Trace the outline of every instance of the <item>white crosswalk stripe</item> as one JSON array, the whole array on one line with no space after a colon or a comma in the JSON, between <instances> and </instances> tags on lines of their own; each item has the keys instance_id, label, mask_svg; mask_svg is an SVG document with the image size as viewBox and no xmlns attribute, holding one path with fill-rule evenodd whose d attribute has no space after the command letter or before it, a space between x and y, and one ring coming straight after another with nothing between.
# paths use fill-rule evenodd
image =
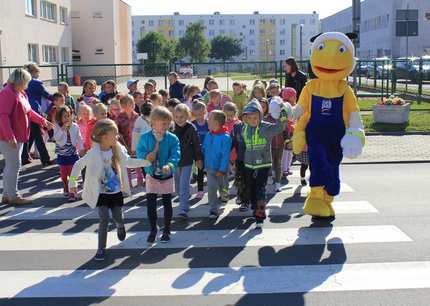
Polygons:
<instances>
[{"instance_id":1,"label":"white crosswalk stripe","mask_svg":"<svg viewBox=\"0 0 430 306\"><path fill-rule=\"evenodd\" d=\"M47 262L32 268L31 264L25 269L0 269L0 279L5 280L0 288L0 299L19 298L61 298L68 299L88 297L134 297L138 298L225 295L236 295L313 292L328 292L430 288L430 261L348 262L347 249L398 244L406 247L415 241L397 225L386 222L366 224L366 218L379 216L379 210L367 200L353 199L356 191L345 182L341 187L341 195L348 195L347 199L337 199L333 205L339 218L353 218L360 224L350 225L323 224L318 226L309 226L309 218L303 219L303 198L310 189L293 183L285 186L281 192L274 194L273 185L268 185L269 199L266 210L268 217L265 228L260 232L251 227L239 228L231 223L251 216L251 212L240 212L233 199L223 206L219 219L211 224L204 224L199 227L180 227L176 218L170 242L165 244L157 242L152 245L147 245L147 210L139 198L145 193L141 192L127 199L123 214L126 220L144 224L145 229L130 229L124 242L120 242L113 231L108 232L107 255L116 253L138 252L137 265L140 257L156 252L156 257L165 254L159 261L164 262L154 267L149 264L135 268L126 265L113 268L112 263L99 267L91 258L97 249L97 235L94 231L98 218L97 212L85 205L81 201L57 206L36 205L4 210L0 217L0 224L11 224L0 227L0 260L6 256L26 254L46 254ZM191 224L207 219L209 208L206 197L191 207L189 214ZM86 253L87 262L82 262L82 268L62 268L63 256ZM259 260L252 265L230 264L232 257L241 257L243 252L257 252ZM51 189L33 195L40 200L62 198L61 189ZM310 264L289 264L287 255L281 252L292 252ZM203 252L205 260L191 265L188 252ZM212 266L212 253L219 249L228 259ZM184 251L182 260L167 264L168 257ZM286 217L295 218L291 224L278 224L275 217ZM31 230L13 231L11 227L18 228L37 222L40 226L30 226ZM265 256L275 256L280 261L276 265L265 261ZM78 227L80 221L89 222L92 228ZM74 231L63 230L75 222L78 229ZM298 181L299 173L294 170L291 181ZM175 216L178 212L178 203L173 202ZM158 208L158 216L163 217L163 206ZM57 227L50 231L49 222L55 223Z\"/></svg>"}]
</instances>

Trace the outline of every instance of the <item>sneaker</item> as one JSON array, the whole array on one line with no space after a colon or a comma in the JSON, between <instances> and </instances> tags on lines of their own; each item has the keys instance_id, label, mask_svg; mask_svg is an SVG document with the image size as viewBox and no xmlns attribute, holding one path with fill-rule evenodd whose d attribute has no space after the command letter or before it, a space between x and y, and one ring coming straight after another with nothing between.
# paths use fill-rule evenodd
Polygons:
<instances>
[{"instance_id":1,"label":"sneaker","mask_svg":"<svg viewBox=\"0 0 430 306\"><path fill-rule=\"evenodd\" d=\"M218 213L214 212L210 212L209 217L209 219L213 219L213 220L218 218L219 214L218 216Z\"/></svg>"},{"instance_id":2,"label":"sneaker","mask_svg":"<svg viewBox=\"0 0 430 306\"><path fill-rule=\"evenodd\" d=\"M170 236L168 231L165 232L164 231L160 239L160 242L165 243L169 242L170 240Z\"/></svg>"},{"instance_id":3,"label":"sneaker","mask_svg":"<svg viewBox=\"0 0 430 306\"><path fill-rule=\"evenodd\" d=\"M155 241L156 236L156 232L152 231L151 231L148 236L147 238L147 242L150 243L154 243Z\"/></svg>"},{"instance_id":4,"label":"sneaker","mask_svg":"<svg viewBox=\"0 0 430 306\"><path fill-rule=\"evenodd\" d=\"M255 229L262 229L263 225L263 223L261 222L256 222Z\"/></svg>"},{"instance_id":5,"label":"sneaker","mask_svg":"<svg viewBox=\"0 0 430 306\"><path fill-rule=\"evenodd\" d=\"M248 211L249 207L247 203L242 203L239 208L239 211L244 212Z\"/></svg>"},{"instance_id":6,"label":"sneaker","mask_svg":"<svg viewBox=\"0 0 430 306\"><path fill-rule=\"evenodd\" d=\"M188 216L187 213L179 213L178 216L181 220L188 220Z\"/></svg>"},{"instance_id":7,"label":"sneaker","mask_svg":"<svg viewBox=\"0 0 430 306\"><path fill-rule=\"evenodd\" d=\"M227 193L223 193L220 197L221 202L226 203L229 201L229 195Z\"/></svg>"},{"instance_id":8,"label":"sneaker","mask_svg":"<svg viewBox=\"0 0 430 306\"><path fill-rule=\"evenodd\" d=\"M13 199L9 199L9 200L8 204L13 205L22 205L31 204L32 202L32 200L23 198L19 196Z\"/></svg>"},{"instance_id":9,"label":"sneaker","mask_svg":"<svg viewBox=\"0 0 430 306\"><path fill-rule=\"evenodd\" d=\"M101 249L97 250L97 252L94 258L94 260L99 261L104 261L105 257L105 251L104 249Z\"/></svg>"},{"instance_id":10,"label":"sneaker","mask_svg":"<svg viewBox=\"0 0 430 306\"><path fill-rule=\"evenodd\" d=\"M120 241L124 241L126 237L126 231L124 226L120 227L118 227L117 230L117 236Z\"/></svg>"},{"instance_id":11,"label":"sneaker","mask_svg":"<svg viewBox=\"0 0 430 306\"><path fill-rule=\"evenodd\" d=\"M241 205L243 202L243 200L241 198L237 197L235 201L237 205Z\"/></svg>"},{"instance_id":12,"label":"sneaker","mask_svg":"<svg viewBox=\"0 0 430 306\"><path fill-rule=\"evenodd\" d=\"M201 191L197 192L197 193L195 197L196 199L201 200L204 196L204 191Z\"/></svg>"},{"instance_id":13,"label":"sneaker","mask_svg":"<svg viewBox=\"0 0 430 306\"><path fill-rule=\"evenodd\" d=\"M303 186L307 186L307 182L305 178L301 178L301 185Z\"/></svg>"},{"instance_id":14,"label":"sneaker","mask_svg":"<svg viewBox=\"0 0 430 306\"><path fill-rule=\"evenodd\" d=\"M280 192L281 191L281 187L280 183L275 183L275 190L276 192Z\"/></svg>"},{"instance_id":15,"label":"sneaker","mask_svg":"<svg viewBox=\"0 0 430 306\"><path fill-rule=\"evenodd\" d=\"M74 194L70 194L68 198L68 202L73 202L77 201L77 198Z\"/></svg>"}]
</instances>

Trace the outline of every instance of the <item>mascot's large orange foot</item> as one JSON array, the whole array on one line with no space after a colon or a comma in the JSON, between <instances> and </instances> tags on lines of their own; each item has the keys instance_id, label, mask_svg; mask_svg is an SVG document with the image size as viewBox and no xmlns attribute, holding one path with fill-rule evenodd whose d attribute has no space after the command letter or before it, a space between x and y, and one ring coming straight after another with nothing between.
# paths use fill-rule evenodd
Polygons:
<instances>
[{"instance_id":1,"label":"mascot's large orange foot","mask_svg":"<svg viewBox=\"0 0 430 306\"><path fill-rule=\"evenodd\" d=\"M313 217L324 219L334 219L335 213L333 207L332 208L333 197L327 194L323 187L312 187L310 192L305 202L304 209L304 213Z\"/></svg>"}]
</instances>

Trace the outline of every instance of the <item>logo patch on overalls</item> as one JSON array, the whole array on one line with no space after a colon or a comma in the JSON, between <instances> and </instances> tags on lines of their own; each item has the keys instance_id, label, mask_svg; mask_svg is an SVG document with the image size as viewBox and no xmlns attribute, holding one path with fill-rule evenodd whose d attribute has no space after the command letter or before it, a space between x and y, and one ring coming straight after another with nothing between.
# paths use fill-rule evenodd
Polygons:
<instances>
[{"instance_id":1,"label":"logo patch on overalls","mask_svg":"<svg viewBox=\"0 0 430 306\"><path fill-rule=\"evenodd\" d=\"M325 99L327 100L322 100L321 109L321 114L324 115L330 115L331 113L332 105L332 101L329 99Z\"/></svg>"}]
</instances>

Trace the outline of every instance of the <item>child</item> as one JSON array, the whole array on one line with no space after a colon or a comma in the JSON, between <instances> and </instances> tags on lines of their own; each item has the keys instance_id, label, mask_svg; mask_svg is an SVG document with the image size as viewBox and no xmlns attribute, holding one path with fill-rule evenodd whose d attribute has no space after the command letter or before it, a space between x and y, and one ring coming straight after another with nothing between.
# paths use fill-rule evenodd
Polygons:
<instances>
[{"instance_id":1,"label":"child","mask_svg":"<svg viewBox=\"0 0 430 306\"><path fill-rule=\"evenodd\" d=\"M209 101L207 105L207 109L208 113L212 112L214 110L222 110L224 105L224 104L221 99L222 98L221 93L218 89L213 89L215 90L211 90L208 94L209 98Z\"/></svg>"},{"instance_id":2,"label":"child","mask_svg":"<svg viewBox=\"0 0 430 306\"><path fill-rule=\"evenodd\" d=\"M58 85L58 92L62 94L65 98L65 105L69 107L72 111L73 114L76 115L79 113L79 104L76 103L74 97L69 95L69 85L65 82L60 82Z\"/></svg>"},{"instance_id":3,"label":"child","mask_svg":"<svg viewBox=\"0 0 430 306\"><path fill-rule=\"evenodd\" d=\"M245 185L247 189L248 198L251 204L256 222L256 228L260 229L266 216L265 211L265 185L266 187L269 171L272 167L271 148L271 143L272 137L281 132L285 124L280 119L282 106L275 104L272 107L271 115L277 123L270 123L263 121L263 112L261 106L257 99L252 99L245 107L243 113L243 119L245 124L241 133L245 143L246 148L244 158Z\"/></svg>"},{"instance_id":4,"label":"child","mask_svg":"<svg viewBox=\"0 0 430 306\"><path fill-rule=\"evenodd\" d=\"M152 244L155 240L157 232L157 195L161 194L164 208L164 228L161 242L168 242L170 239L170 225L172 217L172 194L174 191L174 182L173 177L180 159L180 146L178 138L172 133L168 131L173 118L171 113L166 107L157 107L152 110L150 119L151 123L152 131L142 135L137 148L137 157L141 159L147 159L153 164L145 168L146 178L146 183L147 213L151 228L147 241Z\"/></svg>"},{"instance_id":5,"label":"child","mask_svg":"<svg viewBox=\"0 0 430 306\"><path fill-rule=\"evenodd\" d=\"M195 119L192 123L193 123L197 130L199 137L200 141L200 145L202 146L205 138L209 131L208 124L207 120L205 119L206 115L206 106L203 102L199 101L194 101L192 105L192 114ZM197 183L198 191L195 199L201 200L204 195L204 169L197 169ZM201 158L204 160L204 157Z\"/></svg>"},{"instance_id":6,"label":"child","mask_svg":"<svg viewBox=\"0 0 430 306\"><path fill-rule=\"evenodd\" d=\"M139 141L142 135L151 130L150 119L150 115L153 108L151 103L146 103L141 106L141 111L140 109L141 116L138 117L135 122L132 135L132 151L135 152Z\"/></svg>"},{"instance_id":7,"label":"child","mask_svg":"<svg viewBox=\"0 0 430 306\"><path fill-rule=\"evenodd\" d=\"M137 91L132 94L135 103L135 107L134 111L140 115L141 106L146 103L147 103L144 98L142 93L139 91Z\"/></svg>"},{"instance_id":8,"label":"child","mask_svg":"<svg viewBox=\"0 0 430 306\"><path fill-rule=\"evenodd\" d=\"M153 83L148 81L144 85L144 99L145 101L149 101L151 94L155 92L155 87Z\"/></svg>"},{"instance_id":9,"label":"child","mask_svg":"<svg viewBox=\"0 0 430 306\"><path fill-rule=\"evenodd\" d=\"M259 100L263 98L266 98L266 92L265 87L264 87L258 83L257 84L257 85L253 87L252 93L251 94L251 98L255 98L255 99Z\"/></svg>"},{"instance_id":10,"label":"child","mask_svg":"<svg viewBox=\"0 0 430 306\"><path fill-rule=\"evenodd\" d=\"M273 160L272 168L274 172L273 182L274 182L276 192L281 192L281 181L283 172L282 171L282 157L286 138L285 137L285 132L288 128L286 125L283 130L272 138L271 152L272 154L272 162ZM275 96L273 95L271 99L271 104L273 100L279 104L284 103L279 96ZM272 123L276 123L276 121L269 113L265 119L265 120ZM271 94L275 94L276 92L272 90Z\"/></svg>"},{"instance_id":11,"label":"child","mask_svg":"<svg viewBox=\"0 0 430 306\"><path fill-rule=\"evenodd\" d=\"M208 86L209 81L215 80L213 76L207 76L205 79L203 89L201 92L201 96L204 97L208 92L209 91Z\"/></svg>"},{"instance_id":12,"label":"child","mask_svg":"<svg viewBox=\"0 0 430 306\"><path fill-rule=\"evenodd\" d=\"M294 123L291 119L288 122L288 127L285 132L285 143L283 153L282 162L283 176L286 177L292 174L290 170L291 165L293 157L292 146L292 141L291 141L294 130ZM284 103L288 103L293 107L296 103L296 90L291 87L287 87L282 90L281 95ZM306 185L305 175L303 174L302 185ZM306 152L302 152L300 155L308 154ZM303 170L306 172L306 169Z\"/></svg>"},{"instance_id":13,"label":"child","mask_svg":"<svg viewBox=\"0 0 430 306\"><path fill-rule=\"evenodd\" d=\"M93 115L91 107L86 104L82 102L80 105L79 110L77 123L79 127L81 135L84 139L87 134L87 130L89 121L93 118Z\"/></svg>"},{"instance_id":14,"label":"child","mask_svg":"<svg viewBox=\"0 0 430 306\"><path fill-rule=\"evenodd\" d=\"M118 127L119 135L121 136L120 141L126 148L129 155L135 154L132 150L132 135L135 122L139 116L134 110L135 105L133 97L127 94L120 98L120 103L122 111L118 116L116 122ZM143 185L143 176L140 168L136 170L138 185ZM132 188L132 176L131 169L128 169L128 174L129 184Z\"/></svg>"},{"instance_id":15,"label":"child","mask_svg":"<svg viewBox=\"0 0 430 306\"><path fill-rule=\"evenodd\" d=\"M166 106L169 99L169 95L167 90L163 89L161 89L157 92L162 96L162 105L165 106Z\"/></svg>"},{"instance_id":16,"label":"child","mask_svg":"<svg viewBox=\"0 0 430 306\"><path fill-rule=\"evenodd\" d=\"M47 110L47 118L50 122L55 124L56 122L56 114L58 110L60 107L65 105L65 97L60 93L54 93L52 96L52 102L49 106Z\"/></svg>"},{"instance_id":17,"label":"child","mask_svg":"<svg viewBox=\"0 0 430 306\"><path fill-rule=\"evenodd\" d=\"M161 95L157 93L152 93L150 96L149 102L153 105L154 108L158 106L165 106L161 103L163 103L163 100Z\"/></svg>"},{"instance_id":18,"label":"child","mask_svg":"<svg viewBox=\"0 0 430 306\"><path fill-rule=\"evenodd\" d=\"M192 109L193 97L200 93L200 91L199 87L195 85L190 85L192 86L188 86L185 93L184 94L184 103L189 109L190 110Z\"/></svg>"},{"instance_id":19,"label":"child","mask_svg":"<svg viewBox=\"0 0 430 306\"><path fill-rule=\"evenodd\" d=\"M223 106L223 111L226 116L226 120L225 125L228 134L231 135L232 132L235 125L239 123L240 121L237 116L237 106L232 102L228 102ZM224 189L228 191L229 185L229 177L230 171L234 168L237 157L237 153L235 149L233 149L230 154L230 162L229 169L226 176L225 175ZM224 202L228 202L229 196L228 198L228 193L224 193L221 197L222 201Z\"/></svg>"},{"instance_id":20,"label":"child","mask_svg":"<svg viewBox=\"0 0 430 306\"><path fill-rule=\"evenodd\" d=\"M128 94L132 96L134 96L134 93L138 91L138 81L140 81L136 79L132 79L127 81L127 87L129 91Z\"/></svg>"},{"instance_id":21,"label":"child","mask_svg":"<svg viewBox=\"0 0 430 306\"><path fill-rule=\"evenodd\" d=\"M249 207L249 201L247 197L247 189L245 183L245 166L244 162L246 146L243 138L242 131L244 127L244 123L239 121L233 128L231 134L232 143L232 147L236 152L235 175L235 179L234 184L237 190L236 204L240 205L239 210L243 212L247 211Z\"/></svg>"},{"instance_id":22,"label":"child","mask_svg":"<svg viewBox=\"0 0 430 306\"><path fill-rule=\"evenodd\" d=\"M94 98L98 99L98 97L95 93L95 92L97 89L97 84L95 80L86 80L83 84L83 90L81 96L78 98L78 102L84 101L87 105L91 105L94 99Z\"/></svg>"},{"instance_id":23,"label":"child","mask_svg":"<svg viewBox=\"0 0 430 306\"><path fill-rule=\"evenodd\" d=\"M207 173L208 193L210 208L209 218L214 219L218 218L220 203L217 194L219 190L220 196L229 192L225 188L225 177L228 174L229 158L231 147L231 137L227 134L227 130L224 125L226 120L225 114L219 110L214 110L209 115L208 125L210 132L206 135L203 147L205 162L205 168Z\"/></svg>"},{"instance_id":24,"label":"child","mask_svg":"<svg viewBox=\"0 0 430 306\"><path fill-rule=\"evenodd\" d=\"M79 158L78 151L83 149L83 143L79 127L77 124L72 121L72 110L67 106L62 106L57 109L56 116L56 123L54 127L54 139L56 144L55 151L60 170L60 176L63 183L63 188L64 196L69 198L69 201L75 201L76 199L74 194L69 194L68 182L68 178L71 174L72 168L75 163Z\"/></svg>"},{"instance_id":25,"label":"child","mask_svg":"<svg viewBox=\"0 0 430 306\"><path fill-rule=\"evenodd\" d=\"M248 101L248 97L246 93L246 85L242 83L237 82L233 82L233 91L232 102L236 105L240 115L244 107Z\"/></svg>"},{"instance_id":26,"label":"child","mask_svg":"<svg viewBox=\"0 0 430 306\"><path fill-rule=\"evenodd\" d=\"M94 118L92 118L88 121L87 126L87 130L84 139L84 147L87 151L91 148L92 144L91 136L93 132L94 127L97 121L108 118L107 117L107 109L105 105L101 103L96 103L93 107Z\"/></svg>"},{"instance_id":27,"label":"child","mask_svg":"<svg viewBox=\"0 0 430 306\"><path fill-rule=\"evenodd\" d=\"M178 99L174 98L170 98L167 103L166 106L171 113L173 114L174 110L178 104L179 105L181 103Z\"/></svg>"},{"instance_id":28,"label":"child","mask_svg":"<svg viewBox=\"0 0 430 306\"><path fill-rule=\"evenodd\" d=\"M196 129L194 125L188 121L191 116L189 109L185 104L178 104L173 112L175 124L174 133L179 139L181 150L181 156L178 167L175 173L175 183L176 193L178 194L180 203L179 209L180 211L178 215L183 219L188 219L190 188L190 181L193 162L195 161L198 169L202 169L203 165L201 149L199 137Z\"/></svg>"},{"instance_id":29,"label":"child","mask_svg":"<svg viewBox=\"0 0 430 306\"><path fill-rule=\"evenodd\" d=\"M139 160L130 158L127 153L125 148L117 142L118 131L114 122L109 119L102 119L96 123L91 137L94 144L91 150L82 158L77 161L73 167L69 180L69 189L75 196L77 193L77 177L85 167L87 173L91 173L91 175L87 175L84 184L82 195L84 201L93 208L98 208L99 219L98 240L98 249L94 259L98 261L104 260L110 211L117 227L117 235L119 240L122 241L126 238L122 209L124 203L123 196L123 192L130 194L130 187L126 178L126 167L143 167L151 165L147 160Z\"/></svg>"},{"instance_id":30,"label":"child","mask_svg":"<svg viewBox=\"0 0 430 306\"><path fill-rule=\"evenodd\" d=\"M270 98L280 96L280 88L278 83L276 82L271 82L268 88L268 91L267 96L269 100Z\"/></svg>"},{"instance_id":31,"label":"child","mask_svg":"<svg viewBox=\"0 0 430 306\"><path fill-rule=\"evenodd\" d=\"M116 120L121 112L121 108L120 101L117 99L111 99L110 102L108 109L108 118L114 121L116 121Z\"/></svg>"},{"instance_id":32,"label":"child","mask_svg":"<svg viewBox=\"0 0 430 306\"><path fill-rule=\"evenodd\" d=\"M214 80L210 80L207 85L208 89L207 93L203 96L203 99L205 103L209 103L209 95L210 91L215 90L219 90L219 86L217 82ZM229 101L231 101L231 99L229 96L221 94L221 91L219 91L221 95L221 101L222 105Z\"/></svg>"},{"instance_id":33,"label":"child","mask_svg":"<svg viewBox=\"0 0 430 306\"><path fill-rule=\"evenodd\" d=\"M108 80L103 83L102 91L99 96L99 99L103 104L108 105L109 100L110 100L116 97L118 93L117 88L116 90L116 85L115 81L111 80Z\"/></svg>"}]
</instances>

